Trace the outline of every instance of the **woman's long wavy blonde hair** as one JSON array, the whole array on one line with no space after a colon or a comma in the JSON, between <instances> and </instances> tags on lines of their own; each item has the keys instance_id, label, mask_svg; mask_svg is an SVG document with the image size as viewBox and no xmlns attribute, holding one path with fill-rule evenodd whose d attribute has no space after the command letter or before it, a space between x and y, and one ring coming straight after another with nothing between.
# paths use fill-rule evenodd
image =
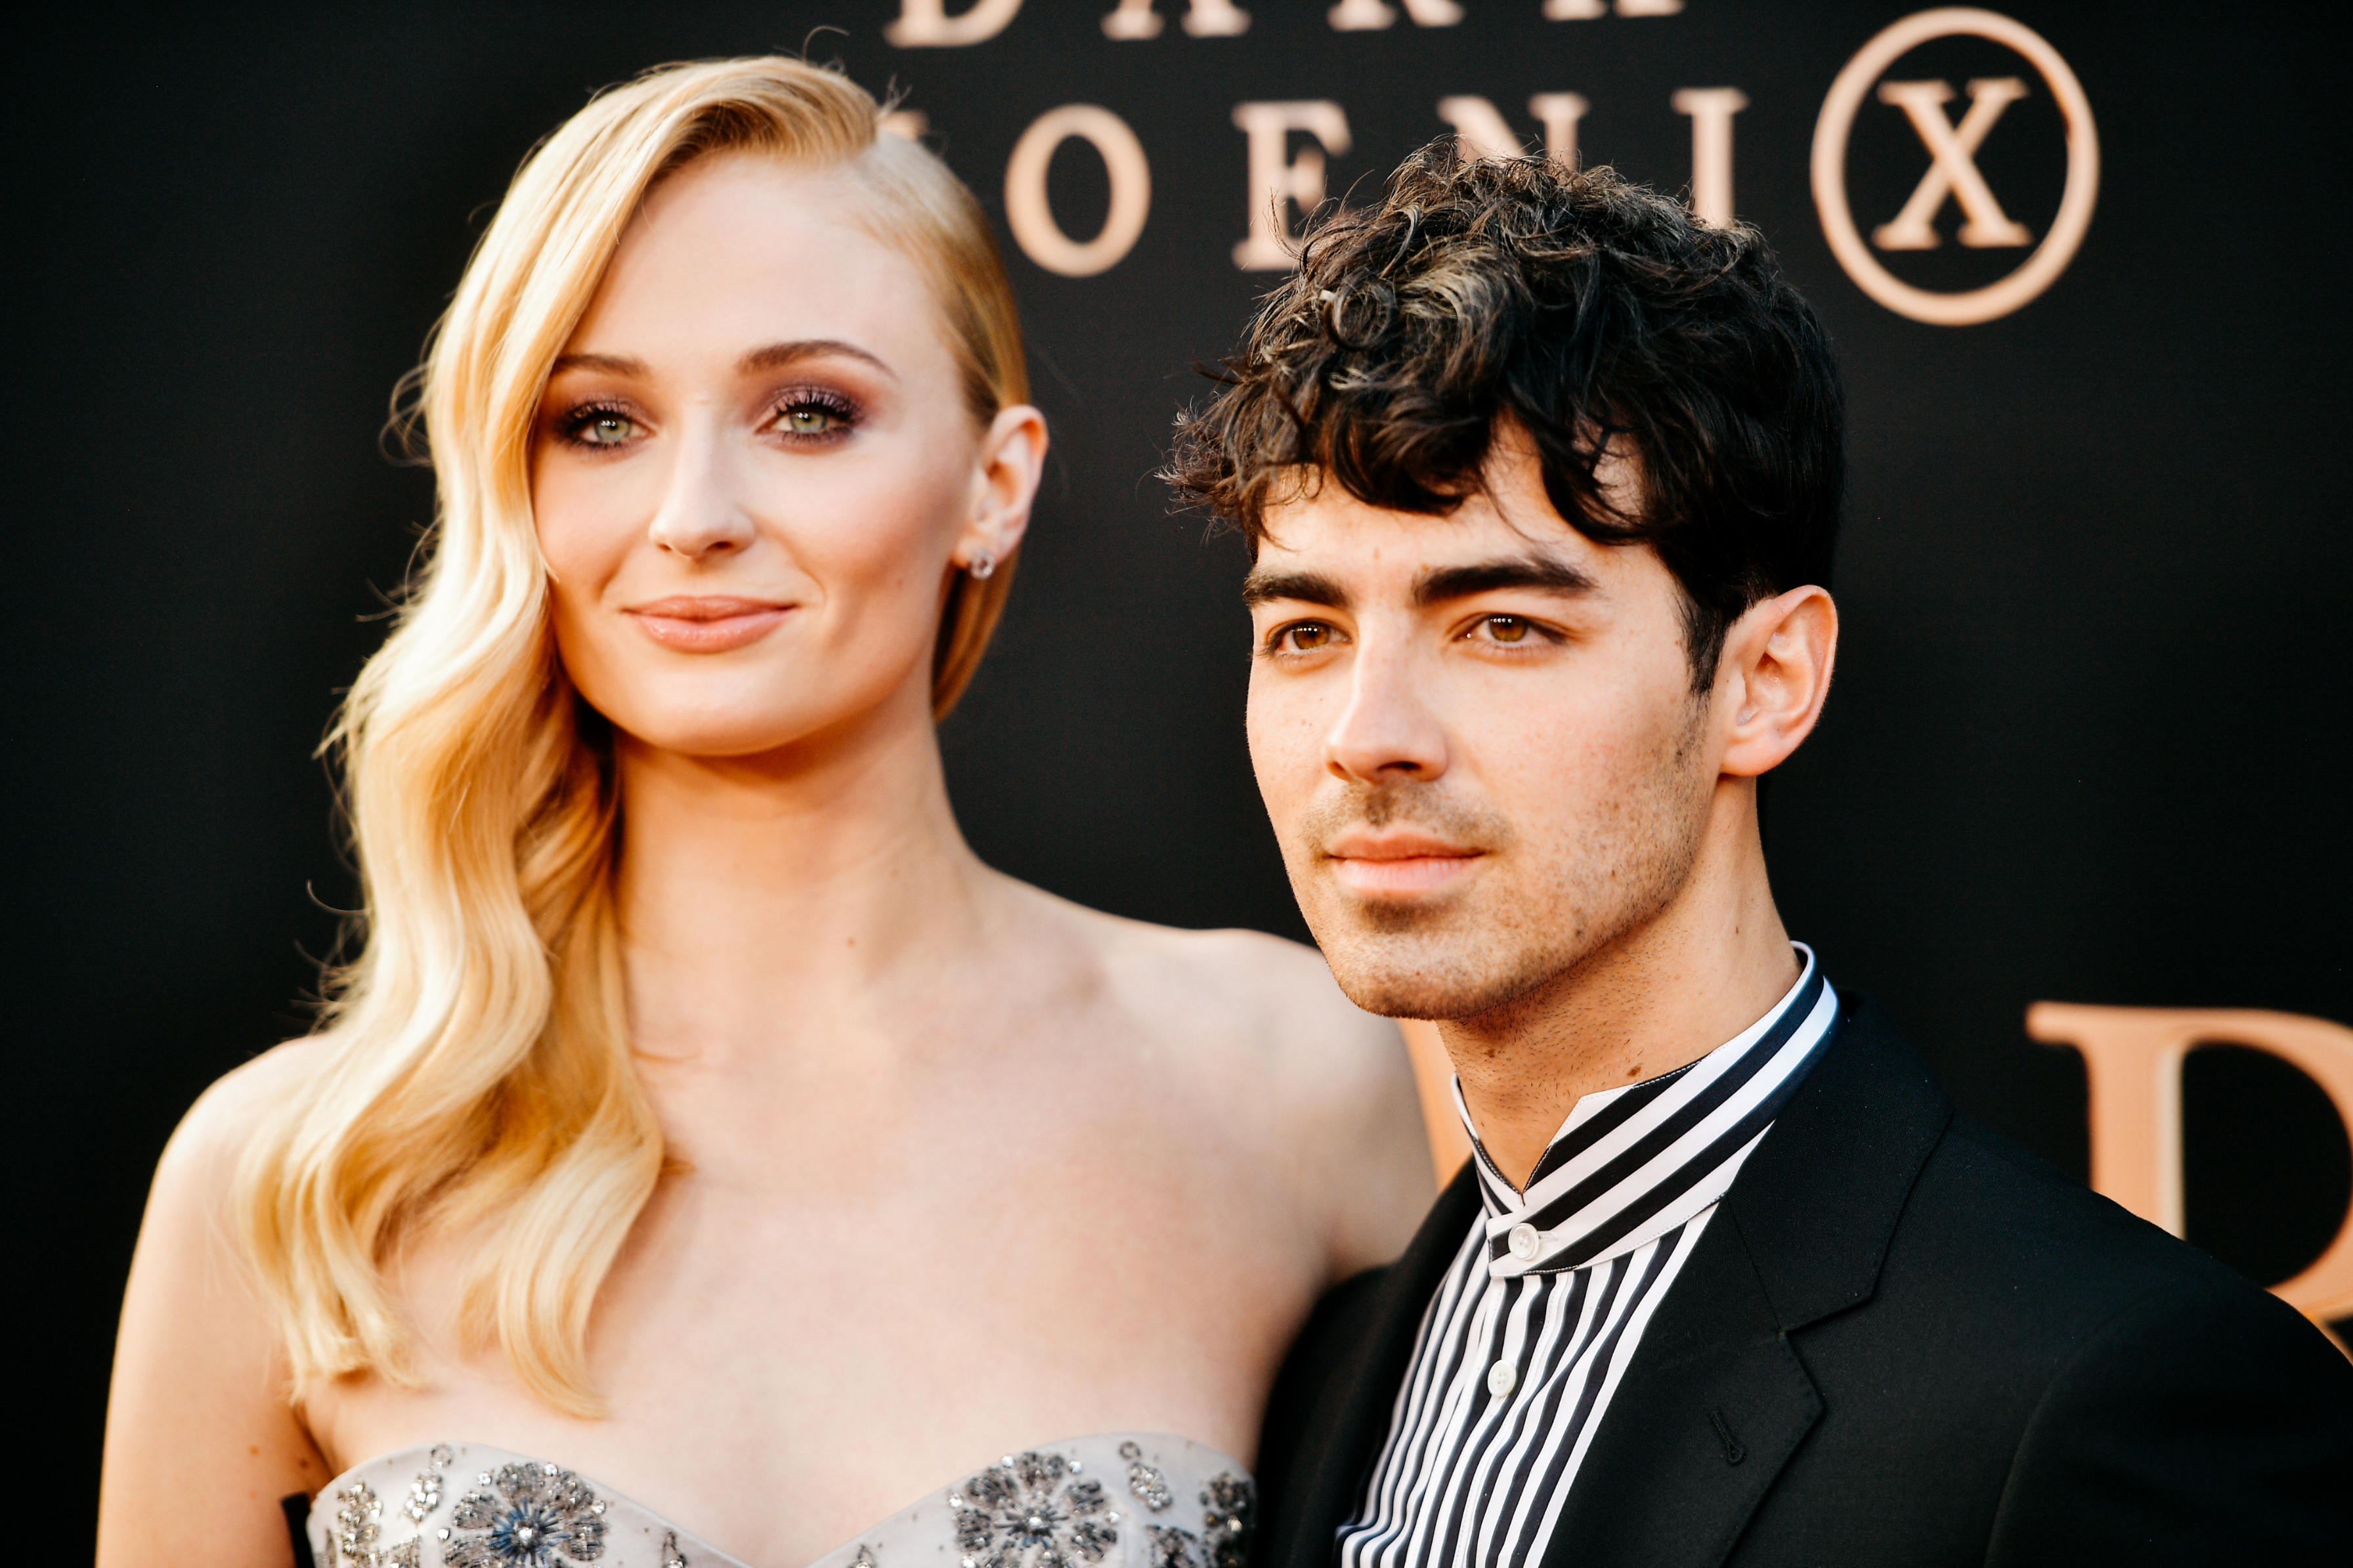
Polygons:
<instances>
[{"instance_id":1,"label":"woman's long wavy blonde hair","mask_svg":"<svg viewBox=\"0 0 2353 1568\"><path fill-rule=\"evenodd\" d=\"M239 1210L257 1271L282 1321L294 1388L362 1370L408 1382L408 1331L386 1277L403 1244L427 1230L480 1236L463 1289L462 1323L473 1343L499 1346L527 1386L559 1409L596 1414L585 1341L595 1295L664 1167L664 1142L631 1064L613 892L619 809L608 760L554 652L528 479L533 428L552 365L584 314L628 224L657 181L691 160L724 153L763 155L839 174L866 224L923 267L961 364L971 413L983 424L1028 396L1016 310L987 223L970 194L932 153L881 129L877 101L838 73L773 57L667 67L596 98L528 158L470 262L412 387L439 491L436 530L395 629L357 680L328 739L340 763L365 905L357 959L333 973L312 1063L250 1144L242 1169ZM944 713L968 680L1004 605L1011 561L984 581L955 574L944 588L933 679L934 711Z\"/></svg>"}]
</instances>

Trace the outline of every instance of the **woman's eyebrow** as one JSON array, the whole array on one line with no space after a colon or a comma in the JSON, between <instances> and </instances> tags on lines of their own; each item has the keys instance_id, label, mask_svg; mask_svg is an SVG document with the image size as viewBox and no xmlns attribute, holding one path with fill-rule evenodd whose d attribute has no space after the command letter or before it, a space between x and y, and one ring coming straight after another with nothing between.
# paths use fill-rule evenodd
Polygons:
<instances>
[{"instance_id":1,"label":"woman's eyebrow","mask_svg":"<svg viewBox=\"0 0 2353 1568\"><path fill-rule=\"evenodd\" d=\"M738 374L751 374L785 368L801 361L818 357L845 356L860 361L895 378L895 374L884 361L868 351L840 340L803 340L771 343L749 351L738 361Z\"/></svg>"},{"instance_id":2,"label":"woman's eyebrow","mask_svg":"<svg viewBox=\"0 0 2353 1568\"><path fill-rule=\"evenodd\" d=\"M737 374L749 374L787 367L801 361L816 357L842 356L859 360L896 379L895 372L878 356L854 344L838 340L803 340L770 343L749 351L737 361ZM561 355L553 364L552 373L584 370L639 378L651 373L646 361L632 356L584 353Z\"/></svg>"},{"instance_id":3,"label":"woman's eyebrow","mask_svg":"<svg viewBox=\"0 0 2353 1568\"><path fill-rule=\"evenodd\" d=\"M622 376L638 377L649 374L649 367L644 361L631 357L590 353L560 355L554 363L551 374L579 370L596 371Z\"/></svg>"}]
</instances>

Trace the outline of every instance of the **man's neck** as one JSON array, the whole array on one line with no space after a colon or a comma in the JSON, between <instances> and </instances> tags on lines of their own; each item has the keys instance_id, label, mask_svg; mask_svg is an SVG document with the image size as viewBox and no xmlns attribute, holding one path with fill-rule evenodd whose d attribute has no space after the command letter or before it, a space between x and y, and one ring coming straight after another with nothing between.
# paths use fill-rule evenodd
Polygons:
<instances>
[{"instance_id":1,"label":"man's neck","mask_svg":"<svg viewBox=\"0 0 2353 1568\"><path fill-rule=\"evenodd\" d=\"M1438 1024L1482 1146L1505 1177L1521 1186L1582 1096L1664 1074L1704 1056L1767 1014L1793 984L1801 968L1772 900L1752 810L1719 826L1682 889L1664 909L1525 995L1491 1012Z\"/></svg>"}]
</instances>

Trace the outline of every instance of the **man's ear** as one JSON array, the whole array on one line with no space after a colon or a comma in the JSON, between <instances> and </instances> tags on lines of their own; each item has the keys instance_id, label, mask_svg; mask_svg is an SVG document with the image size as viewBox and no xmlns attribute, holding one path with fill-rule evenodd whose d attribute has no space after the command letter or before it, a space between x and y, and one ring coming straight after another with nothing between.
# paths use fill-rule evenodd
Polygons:
<instances>
[{"instance_id":1,"label":"man's ear","mask_svg":"<svg viewBox=\"0 0 2353 1568\"><path fill-rule=\"evenodd\" d=\"M1728 630L1719 665L1715 697L1723 742L1722 773L1736 776L1759 777L1783 763L1809 735L1819 719L1831 682L1838 637L1837 612L1830 594L1821 587L1807 584L1751 606Z\"/></svg>"},{"instance_id":2,"label":"man's ear","mask_svg":"<svg viewBox=\"0 0 2353 1568\"><path fill-rule=\"evenodd\" d=\"M994 418L978 448L971 509L955 553L960 564L967 565L974 557L984 553L1000 562L1009 557L1026 532L1034 499L1041 479L1048 437L1044 417L1037 408L1025 405L1002 409Z\"/></svg>"}]
</instances>

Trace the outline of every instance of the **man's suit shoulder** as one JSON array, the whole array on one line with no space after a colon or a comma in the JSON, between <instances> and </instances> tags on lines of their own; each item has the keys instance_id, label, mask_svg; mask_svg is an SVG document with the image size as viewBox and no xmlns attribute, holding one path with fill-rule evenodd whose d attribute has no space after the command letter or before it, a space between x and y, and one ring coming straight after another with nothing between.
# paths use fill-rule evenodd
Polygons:
<instances>
[{"instance_id":1,"label":"man's suit shoulder","mask_svg":"<svg viewBox=\"0 0 2353 1568\"><path fill-rule=\"evenodd\" d=\"M1803 1450L1751 1522L1746 1545L1772 1562L1812 1552L1926 1552L1936 1540L1987 1542L1992 1562L2048 1561L2055 1550L2097 1556L2132 1541L2153 1561L2322 1539L2346 1523L2332 1497L2331 1471L2353 1465L2353 1370L2320 1333L2274 1296L1964 1116L1947 1113L1905 1190L1866 1301L1788 1328L1788 1342L1821 1394L1822 1413ZM1908 1072L1909 1057L1881 1040L1872 1047Z\"/></svg>"},{"instance_id":2,"label":"man's suit shoulder","mask_svg":"<svg viewBox=\"0 0 2353 1568\"><path fill-rule=\"evenodd\" d=\"M1923 1067L1867 996L1851 1003L1832 1059L1823 1063L1820 1104L1797 1106L1767 1141L1754 1167L1758 1185L1735 1191L1729 1206L1763 1247L1831 1273L1861 1266L1874 1230L1887 1237L1874 1280L1856 1292L1943 1318L1968 1311L2001 1322L2016 1352L2063 1353L2112 1316L2145 1300L2205 1303L2197 1310L2302 1331L2316 1348L2327 1343L2275 1298L2208 1256L2092 1191L2080 1181L1953 1109ZM1836 1240L1795 1241L1788 1233L1820 1224ZM1793 1330L1816 1314L1803 1310L1783 1320ZM1921 1152L1906 1160L1906 1142Z\"/></svg>"},{"instance_id":3,"label":"man's suit shoulder","mask_svg":"<svg viewBox=\"0 0 2353 1568\"><path fill-rule=\"evenodd\" d=\"M2107 1317L2147 1298L2206 1301L2209 1309L2301 1324L2293 1310L2200 1250L2168 1235L1965 1115L1955 1115L1926 1163L1907 1204L1889 1260L1900 1287L1913 1269L1935 1274L1939 1289L1974 1299L2031 1297L2053 1342L2073 1343Z\"/></svg>"}]
</instances>

